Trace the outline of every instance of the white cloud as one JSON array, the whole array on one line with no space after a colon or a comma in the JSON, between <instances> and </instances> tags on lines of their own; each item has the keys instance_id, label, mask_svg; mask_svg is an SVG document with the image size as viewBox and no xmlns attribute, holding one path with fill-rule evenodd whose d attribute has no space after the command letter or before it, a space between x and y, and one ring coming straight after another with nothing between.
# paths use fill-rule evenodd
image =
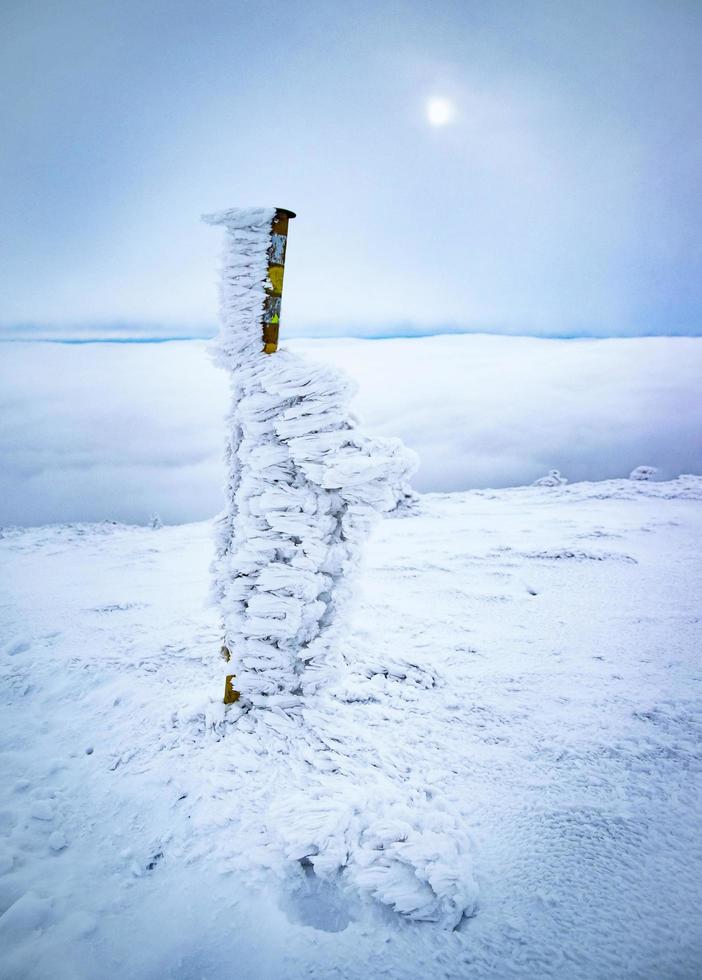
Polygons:
<instances>
[{"instance_id":1,"label":"white cloud","mask_svg":"<svg viewBox=\"0 0 702 980\"><path fill-rule=\"evenodd\" d=\"M423 459L415 484L422 491L510 485L530 482L554 466L572 480L625 476L640 463L659 467L659 479L702 469L702 404L698 384L702 371L702 339L660 338L565 341L487 336L441 336L415 339L295 341L293 347L341 366L360 382L356 410L372 432L401 436ZM156 510L169 523L205 518L216 512L221 504L223 419L228 400L226 375L211 364L203 341L158 344L4 344L0 370L0 452L4 461L0 482L0 523L34 523L111 518L142 523Z\"/></svg>"}]
</instances>

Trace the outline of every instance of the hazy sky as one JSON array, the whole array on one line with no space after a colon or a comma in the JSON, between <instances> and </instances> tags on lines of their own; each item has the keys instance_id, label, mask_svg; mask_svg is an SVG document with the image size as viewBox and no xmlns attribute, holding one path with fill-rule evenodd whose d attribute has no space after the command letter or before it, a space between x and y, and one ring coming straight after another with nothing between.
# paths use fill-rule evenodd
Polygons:
<instances>
[{"instance_id":1,"label":"hazy sky","mask_svg":"<svg viewBox=\"0 0 702 980\"><path fill-rule=\"evenodd\" d=\"M216 266L222 232L199 223L200 213L235 205L281 205L299 212L291 230L282 325L292 332L359 329L391 332L451 327L556 334L702 333L702 2L698 0L463 0L459 2L171 0L58 1L0 0L0 321L6 330L27 323L77 336L82 329L181 334L210 332L216 317ZM445 125L431 125L426 105L431 98L447 99L448 112Z\"/></svg>"}]
</instances>

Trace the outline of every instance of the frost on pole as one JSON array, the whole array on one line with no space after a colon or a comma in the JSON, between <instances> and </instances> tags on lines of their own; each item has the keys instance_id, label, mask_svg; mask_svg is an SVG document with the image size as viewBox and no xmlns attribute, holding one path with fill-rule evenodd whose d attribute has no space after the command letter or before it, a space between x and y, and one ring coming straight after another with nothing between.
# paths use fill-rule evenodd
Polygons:
<instances>
[{"instance_id":1,"label":"frost on pole","mask_svg":"<svg viewBox=\"0 0 702 980\"><path fill-rule=\"evenodd\" d=\"M295 214L278 208L229 209L203 218L209 223L223 225L226 234L220 290L220 331L216 346L218 363L231 373L232 405L227 419L225 511L217 521L217 550L213 566L214 594L222 614L225 656L229 661L224 700L230 703L240 695L244 703L294 708L304 694L314 691L335 667L334 630L339 628L338 612L345 596L345 580L354 569L374 514L392 511L412 494L407 483L417 460L398 440L369 438L360 433L348 408L354 385L337 370L308 361L278 346L288 221Z\"/></svg>"}]
</instances>

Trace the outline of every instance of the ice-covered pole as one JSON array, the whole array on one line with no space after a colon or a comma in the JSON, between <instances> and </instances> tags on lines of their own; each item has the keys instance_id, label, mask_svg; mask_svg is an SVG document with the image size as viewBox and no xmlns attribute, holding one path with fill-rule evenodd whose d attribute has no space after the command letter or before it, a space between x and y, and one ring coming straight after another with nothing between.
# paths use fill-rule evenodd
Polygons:
<instances>
[{"instance_id":1,"label":"ice-covered pole","mask_svg":"<svg viewBox=\"0 0 702 980\"><path fill-rule=\"evenodd\" d=\"M337 661L334 629L345 592L344 583L356 563L374 512L392 510L408 493L407 479L417 463L398 440L364 438L348 408L354 385L336 369L312 364L284 349L269 357L277 348L288 220L293 214L278 208L232 209L205 217L206 222L225 225L226 237L220 292L221 327L216 346L218 362L230 372L233 404L227 422L225 511L217 521L217 555L213 565L214 595L222 614L225 656L237 665L237 683L244 703L291 708L322 682ZM238 699L230 673L225 684L225 702Z\"/></svg>"},{"instance_id":2,"label":"ice-covered pole","mask_svg":"<svg viewBox=\"0 0 702 980\"><path fill-rule=\"evenodd\" d=\"M281 306L289 220L296 217L295 213L286 209L277 208L272 221L271 230L271 240L268 257L268 281L262 321L264 352L268 354L274 353L278 347Z\"/></svg>"},{"instance_id":3,"label":"ice-covered pole","mask_svg":"<svg viewBox=\"0 0 702 980\"><path fill-rule=\"evenodd\" d=\"M246 262L247 252L252 240L262 237L261 232L270 224L267 258L267 271L260 319L262 331L262 349L265 354L275 353L278 348L285 262L289 221L297 215L288 209L281 208L259 209L234 209L203 216L207 223L224 224L229 231L221 291L223 332L229 327L236 331L237 325L248 327L249 311L255 319L256 309L257 261ZM241 694L233 686L234 674L226 674L225 679L224 703L235 703ZM227 663L231 661L231 653L225 641L222 645L221 654ZM249 310L247 300L249 290L253 293L253 304ZM244 302L235 302L236 293Z\"/></svg>"}]
</instances>

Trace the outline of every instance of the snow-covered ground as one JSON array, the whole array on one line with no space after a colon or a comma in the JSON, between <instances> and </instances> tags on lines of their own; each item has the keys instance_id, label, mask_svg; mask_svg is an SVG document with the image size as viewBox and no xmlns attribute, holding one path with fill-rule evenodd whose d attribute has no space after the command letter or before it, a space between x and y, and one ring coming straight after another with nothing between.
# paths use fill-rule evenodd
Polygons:
<instances>
[{"instance_id":1,"label":"snow-covered ground","mask_svg":"<svg viewBox=\"0 0 702 980\"><path fill-rule=\"evenodd\" d=\"M369 546L358 600L342 644L349 671L309 701L302 720L267 711L245 715L222 704L217 612L205 605L212 547L209 523L151 529L108 524L5 530L0 549L5 595L1 609L2 721L0 740L0 975L9 980L332 977L365 978L694 978L702 972L700 814L702 477L662 483L609 482L424 496L415 515L380 524ZM452 930L435 923L410 921L375 898L361 862L381 841L398 862L413 848L411 868L453 839L471 842L452 869L475 913Z\"/></svg>"}]
</instances>

